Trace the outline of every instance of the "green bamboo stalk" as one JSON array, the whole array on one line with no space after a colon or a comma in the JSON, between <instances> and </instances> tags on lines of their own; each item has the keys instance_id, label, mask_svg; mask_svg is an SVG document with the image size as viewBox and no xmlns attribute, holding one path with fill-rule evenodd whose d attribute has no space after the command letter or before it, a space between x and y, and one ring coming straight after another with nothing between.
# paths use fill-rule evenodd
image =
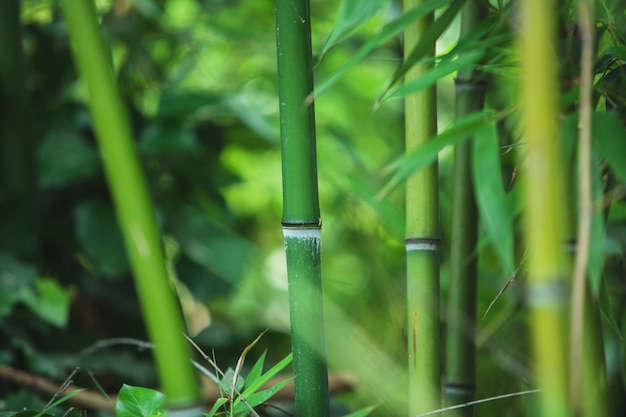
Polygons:
<instances>
[{"instance_id":1,"label":"green bamboo stalk","mask_svg":"<svg viewBox=\"0 0 626 417\"><path fill-rule=\"evenodd\" d=\"M450 286L448 298L448 305L446 349L446 381L445 390L447 406L466 403L474 400L476 391L475 346L476 301L477 293L477 256L475 252L478 228L477 220L478 212L473 191L472 176L472 141L468 141L455 146L452 199L450 270ZM458 71L456 82L456 117L460 118L484 107L485 85L472 67ZM462 12L460 38L470 32L487 17L487 9L479 0L471 0L466 3ZM459 413L464 416L473 416L473 406L460 409Z\"/></svg>"},{"instance_id":2,"label":"green bamboo stalk","mask_svg":"<svg viewBox=\"0 0 626 417\"><path fill-rule=\"evenodd\" d=\"M413 416L440 408L441 404L440 384L441 372L440 356L439 265L440 234L439 227L438 192L438 168L436 162L408 178L406 188L406 245L407 267L407 312L408 316L409 416ZM405 130L406 152L409 153L424 144L437 133L436 120L436 91L434 86L405 97ZM408 25L404 33L404 50L406 59L433 20L433 14ZM432 67L432 63L418 63L407 72L404 78L406 82L421 76ZM408 11L424 2L423 0L404 0L404 10ZM435 47L434 42L427 56L433 56Z\"/></svg>"},{"instance_id":3,"label":"green bamboo stalk","mask_svg":"<svg viewBox=\"0 0 626 417\"><path fill-rule=\"evenodd\" d=\"M559 85L556 77L557 60L555 49L555 2L547 0L528 0L520 3L522 26L520 34L521 46L522 96L526 159L523 172L525 203L525 237L528 248L528 262L527 297L535 372L538 384L542 391L539 395L539 415L546 417L562 417L569 416L566 321L569 267L563 249L568 213L563 207L565 199L563 171L561 167L557 122L557 97Z\"/></svg>"},{"instance_id":4,"label":"green bamboo stalk","mask_svg":"<svg viewBox=\"0 0 626 417\"><path fill-rule=\"evenodd\" d=\"M10 249L25 260L35 260L35 226L36 166L31 135L27 131L25 127L26 97L24 62L20 24L20 0L7 0L0 3L0 188L2 195L0 202L0 210L3 214L0 220L0 248Z\"/></svg>"},{"instance_id":5,"label":"green bamboo stalk","mask_svg":"<svg viewBox=\"0 0 626 417\"><path fill-rule=\"evenodd\" d=\"M296 408L296 415L305 416L329 416L329 401L320 256L321 228L317 179L314 105L305 105L306 98L313 90L312 58L311 49L309 0L275 0L276 18L277 60L278 67L283 185L283 216L282 221L288 270L289 298Z\"/></svg>"},{"instance_id":6,"label":"green bamboo stalk","mask_svg":"<svg viewBox=\"0 0 626 417\"><path fill-rule=\"evenodd\" d=\"M105 170L128 255L131 263L148 334L155 346L155 358L160 378L169 406L185 415L199 414L200 391L189 357L189 350L183 335L184 328L181 313L169 281L153 208L134 144L128 118L116 86L109 56L100 32L93 2L82 0L63 0L62 5L73 47L74 58L88 91L90 108L97 137L102 152Z\"/></svg>"}]
</instances>

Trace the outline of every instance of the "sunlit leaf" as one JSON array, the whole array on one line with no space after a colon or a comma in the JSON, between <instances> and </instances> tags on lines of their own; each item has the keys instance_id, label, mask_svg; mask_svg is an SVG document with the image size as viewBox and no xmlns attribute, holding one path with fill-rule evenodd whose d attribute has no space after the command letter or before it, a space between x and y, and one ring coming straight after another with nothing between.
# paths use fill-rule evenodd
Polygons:
<instances>
[{"instance_id":1,"label":"sunlit leaf","mask_svg":"<svg viewBox=\"0 0 626 417\"><path fill-rule=\"evenodd\" d=\"M275 365L268 371L245 388L245 390L241 393L244 398L247 398L258 390L272 378L285 368L292 360L292 354L290 354ZM236 404L240 399L239 397L235 401Z\"/></svg>"},{"instance_id":2,"label":"sunlit leaf","mask_svg":"<svg viewBox=\"0 0 626 417\"><path fill-rule=\"evenodd\" d=\"M446 147L460 143L470 138L487 124L492 122L496 113L491 110L485 110L476 113L472 113L459 119L443 132L417 149L393 163L390 168L394 174L391 179L385 186L379 194L377 198L381 199L397 186L409 176L430 164L436 159L440 151Z\"/></svg>"},{"instance_id":3,"label":"sunlit leaf","mask_svg":"<svg viewBox=\"0 0 626 417\"><path fill-rule=\"evenodd\" d=\"M508 207L507 198L500 173L501 167L498 149L498 138L495 123L490 123L477 133L473 144L472 161L473 178L476 198L481 217L505 272L509 273L513 271L514 267L513 245L514 237L511 214Z\"/></svg>"},{"instance_id":4,"label":"sunlit leaf","mask_svg":"<svg viewBox=\"0 0 626 417\"><path fill-rule=\"evenodd\" d=\"M124 384L119 393L116 406L116 417L146 417L164 412L165 396L157 391L142 387L136 387Z\"/></svg>"},{"instance_id":5,"label":"sunlit leaf","mask_svg":"<svg viewBox=\"0 0 626 417\"><path fill-rule=\"evenodd\" d=\"M315 96L319 96L337 81L340 77L344 75L364 59L375 49L399 34L404 28L414 21L423 17L437 8L446 4L448 0L429 0L404 14L386 25L382 28L381 32L370 38L354 55L350 61L327 79L318 85L315 90Z\"/></svg>"},{"instance_id":6,"label":"sunlit leaf","mask_svg":"<svg viewBox=\"0 0 626 417\"><path fill-rule=\"evenodd\" d=\"M370 0L366 1L358 0L343 0L341 4L338 17L335 24L324 45L320 54L322 56L331 48L340 41L366 22L379 11L387 7L391 0Z\"/></svg>"}]
</instances>

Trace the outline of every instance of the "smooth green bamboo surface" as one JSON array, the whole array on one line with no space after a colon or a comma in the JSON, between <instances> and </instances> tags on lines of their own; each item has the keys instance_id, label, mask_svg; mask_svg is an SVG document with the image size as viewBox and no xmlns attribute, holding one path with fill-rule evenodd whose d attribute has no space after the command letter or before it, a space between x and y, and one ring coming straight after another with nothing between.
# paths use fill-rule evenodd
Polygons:
<instances>
[{"instance_id":1,"label":"smooth green bamboo surface","mask_svg":"<svg viewBox=\"0 0 626 417\"><path fill-rule=\"evenodd\" d=\"M521 16L522 100L523 111L525 160L523 174L525 202L525 236L528 249L528 265L527 300L529 311L534 369L538 385L542 390L539 396L540 415L546 417L564 417L570 415L568 400L567 343L566 329L569 287L567 281L568 267L563 248L567 215L563 206L565 200L563 171L561 167L557 122L557 96L559 89L556 73L558 59L555 52L555 2L550 0L528 0L520 3Z\"/></svg>"},{"instance_id":2,"label":"smooth green bamboo surface","mask_svg":"<svg viewBox=\"0 0 626 417\"><path fill-rule=\"evenodd\" d=\"M407 179L406 192L406 245L407 269L408 360L409 378L408 390L409 406L408 415L412 416L440 408L441 404L440 384L441 378L440 352L439 249L440 244L439 225L437 162L412 175ZM405 119L406 153L411 152L436 135L436 88L431 87L405 97ZM408 25L404 32L404 48L405 58L419 41L422 35L433 19L432 15ZM412 67L405 76L405 82L419 77L432 66L428 63L419 63ZM423 0L404 0L404 9L409 10L424 2ZM435 44L428 55L433 56Z\"/></svg>"},{"instance_id":3,"label":"smooth green bamboo surface","mask_svg":"<svg viewBox=\"0 0 626 417\"><path fill-rule=\"evenodd\" d=\"M179 307L169 282L153 208L135 148L128 119L115 83L109 55L101 35L93 2L82 0L63 0L62 5L72 43L75 60L88 92L90 109L118 219L132 267L148 334L155 347L155 357L161 384L170 406L177 408L196 407L200 398L199 388L190 360L188 347L183 335L184 327Z\"/></svg>"},{"instance_id":4,"label":"smooth green bamboo surface","mask_svg":"<svg viewBox=\"0 0 626 417\"><path fill-rule=\"evenodd\" d=\"M33 260L36 250L35 238L36 220L35 208L36 190L36 166L34 146L30 132L25 128L26 114L26 88L24 58L20 22L20 0L6 0L0 2L0 189L2 196L0 203L0 211L3 215L0 219L0 248L10 248L24 260Z\"/></svg>"},{"instance_id":5,"label":"smooth green bamboo surface","mask_svg":"<svg viewBox=\"0 0 626 417\"><path fill-rule=\"evenodd\" d=\"M474 400L476 390L475 341L477 290L477 257L476 250L478 227L478 212L474 195L472 179L472 141L468 141L455 146L452 201L450 269L450 286L448 298L446 353L446 376L445 393L447 406L466 403ZM456 81L456 117L460 118L477 110L484 107L485 84L476 78L476 74L472 67L459 71ZM477 0L469 0L462 10L460 39L487 18L487 9ZM473 416L473 406L459 409L457 415Z\"/></svg>"},{"instance_id":6,"label":"smooth green bamboo surface","mask_svg":"<svg viewBox=\"0 0 626 417\"><path fill-rule=\"evenodd\" d=\"M296 407L296 415L305 416L329 416L329 401L320 255L320 243L321 225L318 196L314 115L313 105L306 105L304 101L313 88L309 4L308 0L275 0L276 18L277 58L278 67L283 187L283 227L288 273L290 314Z\"/></svg>"}]
</instances>

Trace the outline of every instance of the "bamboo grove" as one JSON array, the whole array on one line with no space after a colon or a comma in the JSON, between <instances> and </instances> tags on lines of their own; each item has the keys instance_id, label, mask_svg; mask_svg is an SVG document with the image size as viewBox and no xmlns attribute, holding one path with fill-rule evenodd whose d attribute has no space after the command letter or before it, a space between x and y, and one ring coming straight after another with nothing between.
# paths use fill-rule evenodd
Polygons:
<instances>
[{"instance_id":1,"label":"bamboo grove","mask_svg":"<svg viewBox=\"0 0 626 417\"><path fill-rule=\"evenodd\" d=\"M245 356L260 339L246 346L229 377L204 353L223 396L206 410L190 347L180 288L166 242L175 234L176 214L163 214L145 171L158 164L143 163L131 121L138 116L124 106L114 60L124 53L107 45L106 21L97 14L104 8L97 1L61 0L59 4L89 116L143 318L169 415L259 415L254 406L264 403L288 382L266 389L264 384L293 360L294 415L329 417L337 414L329 383L336 371L348 371L351 383L350 408L361 408L351 416L479 416L606 417L626 414L623 331L626 230L626 21L622 0L345 0L335 3L332 24L316 30L316 8L327 2L308 0L274 0L272 40L275 44L276 132L260 122L261 116L246 114L248 101L198 94L199 108L223 105L213 116L235 115L272 138L264 145L280 151L281 219L272 228L281 229L286 271L290 355L263 374L263 356L247 371L258 379L239 383ZM19 0L1 4L0 53L0 73L2 162L3 201L23 199L24 213L34 212L32 174L11 159L28 161L28 146L18 140L26 120L25 83L22 77ZM359 159L359 120L348 118L346 131L330 128L320 121L347 116L352 109L334 105L334 96L376 90L367 105L369 118L394 114L399 127L371 147L385 156ZM338 236L339 222L354 222L352 232L375 235L349 265L335 265L334 252L353 249ZM355 86L350 74L378 64L384 60L386 78ZM189 257L218 256L220 243L207 249L196 241L179 249ZM215 164L245 165L244 152L213 156ZM353 195L325 202L327 184L348 189ZM200 188L189 187L205 209L202 217L217 210ZM337 148L352 158L340 167L323 160ZM385 263L389 252L402 263L399 280ZM325 206L350 214L323 222ZM332 250L323 250L322 235L334 242ZM223 226L208 229L230 239ZM30 246L18 255L23 259L34 256ZM358 200L359 209L336 208ZM376 277L368 280L353 275L365 271ZM326 286L345 288L329 296ZM230 267L213 267L216 276ZM259 175L275 180L279 176L263 172ZM24 226L25 239L35 233Z\"/></svg>"}]
</instances>

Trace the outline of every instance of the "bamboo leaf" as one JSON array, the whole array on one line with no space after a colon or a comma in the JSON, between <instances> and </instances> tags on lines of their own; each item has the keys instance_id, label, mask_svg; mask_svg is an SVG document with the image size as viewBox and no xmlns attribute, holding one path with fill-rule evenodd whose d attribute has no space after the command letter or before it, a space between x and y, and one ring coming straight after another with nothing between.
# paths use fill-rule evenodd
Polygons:
<instances>
[{"instance_id":1,"label":"bamboo leaf","mask_svg":"<svg viewBox=\"0 0 626 417\"><path fill-rule=\"evenodd\" d=\"M404 62L395 72L388 88L392 86L404 76L408 70L425 56L432 49L439 38L458 14L466 0L452 0L451 4L445 12L427 28L420 40L411 52L409 56Z\"/></svg>"},{"instance_id":2,"label":"bamboo leaf","mask_svg":"<svg viewBox=\"0 0 626 417\"><path fill-rule=\"evenodd\" d=\"M410 175L432 163L437 157L439 152L446 147L460 143L468 139L496 117L496 112L492 110L483 110L483 111L472 113L455 121L451 126L432 140L430 140L423 146L394 162L388 169L394 173L392 177L377 196L379 200L383 198Z\"/></svg>"},{"instance_id":3,"label":"bamboo leaf","mask_svg":"<svg viewBox=\"0 0 626 417\"><path fill-rule=\"evenodd\" d=\"M511 215L508 209L508 204L506 195L500 175L501 169L498 151L498 140L496 128L494 123L490 123L477 133L473 146L473 175L476 197L481 217L485 223L487 232L490 236L503 268L508 274L514 269L513 246L514 238Z\"/></svg>"},{"instance_id":4,"label":"bamboo leaf","mask_svg":"<svg viewBox=\"0 0 626 417\"><path fill-rule=\"evenodd\" d=\"M366 1L358 0L343 0L340 8L338 17L334 27L328 37L324 45L320 54L322 56L326 54L331 48L365 23L380 10L382 10L388 6L390 0L370 0Z\"/></svg>"},{"instance_id":5,"label":"bamboo leaf","mask_svg":"<svg viewBox=\"0 0 626 417\"><path fill-rule=\"evenodd\" d=\"M290 354L275 365L269 370L259 378L251 383L241 394L242 395L235 400L235 406L241 399L241 397L245 398L247 398L254 393L266 383L273 377L286 367L292 360L292 354Z\"/></svg>"},{"instance_id":6,"label":"bamboo leaf","mask_svg":"<svg viewBox=\"0 0 626 417\"><path fill-rule=\"evenodd\" d=\"M255 407L267 401L277 392L290 382L291 378L274 385L268 389L257 392L252 394L245 399L250 407ZM243 403L238 403L234 408L234 415L237 415L248 410L247 405Z\"/></svg>"},{"instance_id":7,"label":"bamboo leaf","mask_svg":"<svg viewBox=\"0 0 626 417\"><path fill-rule=\"evenodd\" d=\"M626 137L626 130L620 119L614 113L596 112L593 116L593 138L609 165L621 182L626 183L626 142L618 139Z\"/></svg>"},{"instance_id":8,"label":"bamboo leaf","mask_svg":"<svg viewBox=\"0 0 626 417\"><path fill-rule=\"evenodd\" d=\"M369 39L354 55L350 61L318 86L312 95L307 98L307 101L313 101L313 95L317 97L338 81L338 79L344 75L364 59L375 49L400 33L407 25L416 20L422 18L439 7L447 3L447 0L431 0L411 10L384 26L381 32Z\"/></svg>"},{"instance_id":9,"label":"bamboo leaf","mask_svg":"<svg viewBox=\"0 0 626 417\"><path fill-rule=\"evenodd\" d=\"M389 99L401 97L419 91L436 83L437 81L450 74L477 62L484 56L484 50L476 50L462 55L455 60L442 62L421 76L410 81L387 95L383 96L382 101Z\"/></svg>"},{"instance_id":10,"label":"bamboo leaf","mask_svg":"<svg viewBox=\"0 0 626 417\"><path fill-rule=\"evenodd\" d=\"M251 370L249 372L245 379L245 385L246 387L261 377L264 363L266 356L267 351L264 351L263 353L255 363Z\"/></svg>"},{"instance_id":11,"label":"bamboo leaf","mask_svg":"<svg viewBox=\"0 0 626 417\"><path fill-rule=\"evenodd\" d=\"M209 413L203 415L206 417L213 417L217 412L228 400L227 398L218 398L214 404L209 412Z\"/></svg>"}]
</instances>

